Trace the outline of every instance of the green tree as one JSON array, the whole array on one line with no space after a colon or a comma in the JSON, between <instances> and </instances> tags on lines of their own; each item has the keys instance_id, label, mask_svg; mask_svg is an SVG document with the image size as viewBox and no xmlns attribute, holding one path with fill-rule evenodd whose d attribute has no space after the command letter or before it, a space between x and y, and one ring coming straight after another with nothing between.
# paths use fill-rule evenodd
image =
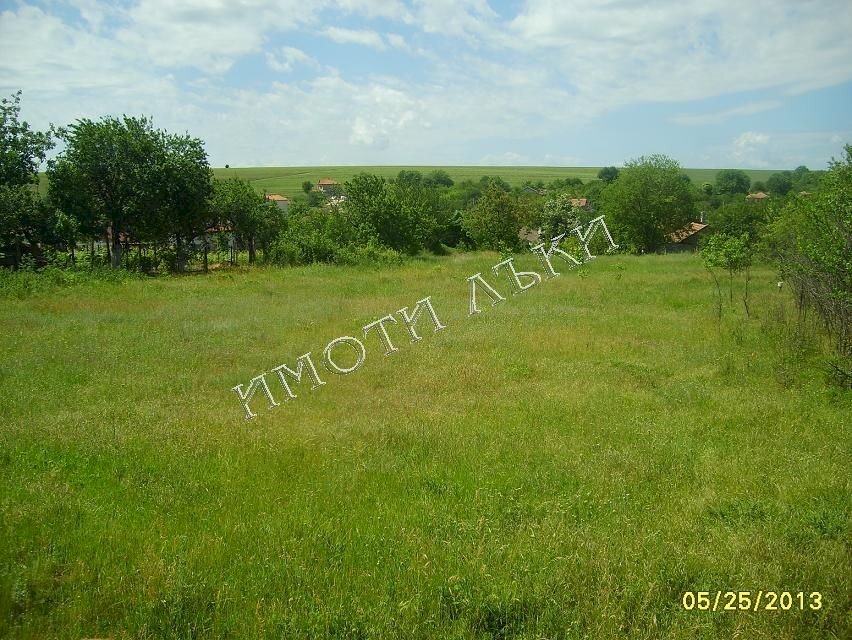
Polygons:
<instances>
[{"instance_id":1,"label":"green tree","mask_svg":"<svg viewBox=\"0 0 852 640\"><path fill-rule=\"evenodd\" d=\"M766 183L771 194L776 195L785 196L793 189L793 175L789 170L772 174Z\"/></svg>"},{"instance_id":2,"label":"green tree","mask_svg":"<svg viewBox=\"0 0 852 640\"><path fill-rule=\"evenodd\" d=\"M714 232L729 236L740 237L744 234L748 234L750 244L757 243L762 236L764 227L766 223L767 208L762 206L756 206L752 203L741 199L723 205L711 212L708 221Z\"/></svg>"},{"instance_id":3,"label":"green tree","mask_svg":"<svg viewBox=\"0 0 852 640\"><path fill-rule=\"evenodd\" d=\"M541 217L542 238L549 239L563 233L569 233L581 224L582 217L578 208L571 204L571 194L563 193L550 198L545 201Z\"/></svg>"},{"instance_id":4,"label":"green tree","mask_svg":"<svg viewBox=\"0 0 852 640\"><path fill-rule=\"evenodd\" d=\"M265 217L273 214L270 208L264 206L265 200L264 196L256 192L249 182L236 177L224 181L218 180L213 182L212 205L213 217L231 228L235 241L240 245L248 249L250 265L256 261L256 247L259 236L264 235ZM273 207L278 208L274 203L270 203Z\"/></svg>"},{"instance_id":5,"label":"green tree","mask_svg":"<svg viewBox=\"0 0 852 640\"><path fill-rule=\"evenodd\" d=\"M466 232L479 248L497 250L516 250L520 245L519 233L520 229L520 222L516 198L511 194L507 192L498 184L489 184L477 202L463 214L463 225Z\"/></svg>"},{"instance_id":6,"label":"green tree","mask_svg":"<svg viewBox=\"0 0 852 640\"><path fill-rule=\"evenodd\" d=\"M765 192L769 190L765 182L761 181L755 181L752 185L752 192Z\"/></svg>"},{"instance_id":7,"label":"green tree","mask_svg":"<svg viewBox=\"0 0 852 640\"><path fill-rule=\"evenodd\" d=\"M313 183L310 181L303 181L301 187L302 187L302 191L306 194L308 194L312 191L313 187Z\"/></svg>"},{"instance_id":8,"label":"green tree","mask_svg":"<svg viewBox=\"0 0 852 640\"><path fill-rule=\"evenodd\" d=\"M733 287L734 275L742 271L746 271L745 290L743 300L746 314L750 316L749 301L749 292L750 270L753 256L748 233L736 236L718 233L710 237L702 249L702 257L705 265L714 277L718 295L721 295L718 280L712 270L714 268L722 268L728 271L729 277L729 301L733 303ZM722 308L719 306L719 314Z\"/></svg>"},{"instance_id":9,"label":"green tree","mask_svg":"<svg viewBox=\"0 0 852 640\"><path fill-rule=\"evenodd\" d=\"M614 182L619 176L619 170L613 166L605 167L600 169L597 175L597 178L607 184Z\"/></svg>"},{"instance_id":10,"label":"green tree","mask_svg":"<svg viewBox=\"0 0 852 640\"><path fill-rule=\"evenodd\" d=\"M441 169L436 169L429 173L424 180L424 182L427 187L446 187L448 188L453 186L454 182L447 172Z\"/></svg>"},{"instance_id":11,"label":"green tree","mask_svg":"<svg viewBox=\"0 0 852 640\"><path fill-rule=\"evenodd\" d=\"M78 216L82 228L94 231L108 240L111 246L111 259L113 267L120 267L122 259L122 237L133 230L138 233L143 229L163 233L159 211L164 185L159 184L155 174L163 159L161 134L155 131L147 118L109 117L97 122L84 118L69 126L61 135L66 147L59 157L48 163L49 189L50 197L59 209L71 215Z\"/></svg>"},{"instance_id":12,"label":"green tree","mask_svg":"<svg viewBox=\"0 0 852 640\"><path fill-rule=\"evenodd\" d=\"M618 179L606 187L602 194L602 210L618 234L619 241L636 251L653 251L663 245L668 234L684 225L695 217L695 206L692 189L688 180L684 178L676 161L666 156L657 154L628 161Z\"/></svg>"},{"instance_id":13,"label":"green tree","mask_svg":"<svg viewBox=\"0 0 852 640\"><path fill-rule=\"evenodd\" d=\"M38 170L53 144L53 133L33 131L27 122L20 119L21 91L11 97L0 100L0 246L12 247L12 262L15 267L19 266L25 250L49 239L51 227L50 215L33 188L38 181Z\"/></svg>"},{"instance_id":14,"label":"green tree","mask_svg":"<svg viewBox=\"0 0 852 640\"><path fill-rule=\"evenodd\" d=\"M771 254L778 263L782 277L792 284L800 304L814 308L819 314L835 340L836 350L840 360L837 366L844 368L847 382L852 380L852 145L846 144L844 159L831 161L817 193L805 198L794 198L787 202L770 225L768 243Z\"/></svg>"},{"instance_id":15,"label":"green tree","mask_svg":"<svg viewBox=\"0 0 852 640\"><path fill-rule=\"evenodd\" d=\"M750 177L744 171L736 169L724 169L717 173L715 181L715 186L718 193L723 194L747 194L751 185Z\"/></svg>"},{"instance_id":16,"label":"green tree","mask_svg":"<svg viewBox=\"0 0 852 640\"><path fill-rule=\"evenodd\" d=\"M38 171L48 152L53 146L53 136L51 132L41 132L33 131L27 122L20 120L21 90L9 98L0 99L0 186L17 187L38 183Z\"/></svg>"},{"instance_id":17,"label":"green tree","mask_svg":"<svg viewBox=\"0 0 852 640\"><path fill-rule=\"evenodd\" d=\"M198 236L206 236L206 232L218 219L210 204L212 189L211 180L212 176L203 142L188 135L176 135L158 131L155 135L158 142L156 153L157 165L148 172L149 184L142 186L149 203L147 220L155 220L154 230L162 229L174 240L177 272L183 272L188 258L189 243ZM205 243L205 267L206 271L206 247Z\"/></svg>"}]
</instances>

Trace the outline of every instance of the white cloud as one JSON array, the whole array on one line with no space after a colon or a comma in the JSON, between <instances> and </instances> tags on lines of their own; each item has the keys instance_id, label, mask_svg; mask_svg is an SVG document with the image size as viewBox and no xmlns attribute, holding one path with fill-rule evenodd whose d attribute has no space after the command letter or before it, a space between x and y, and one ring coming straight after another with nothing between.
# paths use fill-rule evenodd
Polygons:
<instances>
[{"instance_id":1,"label":"white cloud","mask_svg":"<svg viewBox=\"0 0 852 640\"><path fill-rule=\"evenodd\" d=\"M762 88L789 94L852 80L852 48L844 27L852 21L852 3L827 1L819 5L789 2L708 0L695 7L676 2L587 4L572 0L526 0L517 15L498 15L485 0L227 0L132 0L128 3L68 0L83 18L63 21L48 2L39 8L21 4L0 14L0 92L24 89L24 113L34 126L108 114L153 114L156 126L189 131L207 141L213 163L258 164L470 162L495 149L528 149L530 156L494 155L495 161L578 164L589 161L573 145L568 151L581 157L557 163L546 141L584 130L600 113L643 102L684 102L748 91L744 104L730 109L692 114L687 110L672 120L678 124L709 125L779 107L779 101L759 95ZM794 154L840 153L840 145L831 136L851 139L844 130L811 137L751 131L735 139L727 133L712 151L719 160L770 165ZM387 56L418 55L411 75L350 77L336 73L328 65L348 66L323 55L321 38L317 47L292 48L295 33L371 47ZM239 89L227 84L224 72L249 55L259 56L273 72L286 73L301 65L317 74L314 81ZM530 139L545 140L537 150L526 144ZM269 139L286 140L286 144L269 145Z\"/></svg>"},{"instance_id":2,"label":"white cloud","mask_svg":"<svg viewBox=\"0 0 852 640\"><path fill-rule=\"evenodd\" d=\"M795 132L775 132L771 133L751 131L745 131L733 140L727 152L727 158L740 166L762 168L790 168L803 164L813 169L825 169L829 157L839 156L842 151L843 141L852 141L852 130L848 131L810 132L805 131Z\"/></svg>"},{"instance_id":3,"label":"white cloud","mask_svg":"<svg viewBox=\"0 0 852 640\"><path fill-rule=\"evenodd\" d=\"M775 109L783 106L783 102L775 100L769 101L760 101L748 103L740 106L724 110L708 113L678 115L671 119L674 124L690 125L703 125L716 123L742 116L752 115Z\"/></svg>"},{"instance_id":4,"label":"white cloud","mask_svg":"<svg viewBox=\"0 0 852 640\"><path fill-rule=\"evenodd\" d=\"M366 30L357 30L335 27L328 27L320 33L326 37L340 44L357 44L383 50L386 46L380 35L374 31Z\"/></svg>"},{"instance_id":5,"label":"white cloud","mask_svg":"<svg viewBox=\"0 0 852 640\"><path fill-rule=\"evenodd\" d=\"M290 72L294 66L301 64L311 67L317 68L321 65L313 58L298 48L283 46L266 53L266 60L268 65L272 70L283 73Z\"/></svg>"},{"instance_id":6,"label":"white cloud","mask_svg":"<svg viewBox=\"0 0 852 640\"><path fill-rule=\"evenodd\" d=\"M743 91L780 87L793 91L798 87L812 88L852 81L852 53L847 29L852 20L852 4L846 0L807 4L788 4L765 0L755 0L745 3L732 0L707 0L699 4L676 2L605 2L590 4L576 0L530 0L505 31L492 33L492 41L543 61L561 73L578 91L578 98L599 111L637 102L696 100Z\"/></svg>"}]
</instances>

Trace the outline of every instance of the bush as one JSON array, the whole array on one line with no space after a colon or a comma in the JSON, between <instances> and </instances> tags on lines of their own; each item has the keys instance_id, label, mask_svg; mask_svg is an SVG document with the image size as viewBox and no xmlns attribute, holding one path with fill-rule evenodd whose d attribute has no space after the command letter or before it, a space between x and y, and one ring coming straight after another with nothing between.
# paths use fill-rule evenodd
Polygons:
<instances>
[{"instance_id":1,"label":"bush","mask_svg":"<svg viewBox=\"0 0 852 640\"><path fill-rule=\"evenodd\" d=\"M338 248L335 254L334 260L337 264L350 265L361 265L382 266L397 265L402 263L404 259L404 255L395 250L383 246L373 241L369 241L366 245L350 245Z\"/></svg>"}]
</instances>

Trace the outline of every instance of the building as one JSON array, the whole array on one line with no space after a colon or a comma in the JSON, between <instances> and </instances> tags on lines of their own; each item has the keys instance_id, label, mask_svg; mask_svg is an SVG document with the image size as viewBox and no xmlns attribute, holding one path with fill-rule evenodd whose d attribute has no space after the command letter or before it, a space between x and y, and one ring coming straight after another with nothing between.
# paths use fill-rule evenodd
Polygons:
<instances>
[{"instance_id":1,"label":"building","mask_svg":"<svg viewBox=\"0 0 852 640\"><path fill-rule=\"evenodd\" d=\"M340 187L339 183L337 181L327 178L323 178L318 181L316 186L316 190L326 193L332 193L338 191Z\"/></svg>"},{"instance_id":2,"label":"building","mask_svg":"<svg viewBox=\"0 0 852 640\"><path fill-rule=\"evenodd\" d=\"M709 225L697 222L691 222L684 227L668 235L668 242L664 247L665 253L690 252L697 251L699 240L709 233Z\"/></svg>"},{"instance_id":3,"label":"building","mask_svg":"<svg viewBox=\"0 0 852 640\"><path fill-rule=\"evenodd\" d=\"M746 196L746 200L755 201L762 201L769 198L770 196L763 192L758 192L756 193L749 194Z\"/></svg>"},{"instance_id":4,"label":"building","mask_svg":"<svg viewBox=\"0 0 852 640\"><path fill-rule=\"evenodd\" d=\"M573 207L585 209L589 209L589 202L587 198L573 198L569 200L570 205Z\"/></svg>"},{"instance_id":5,"label":"building","mask_svg":"<svg viewBox=\"0 0 852 640\"><path fill-rule=\"evenodd\" d=\"M289 199L285 196L278 194L266 194L266 199L275 203L284 213L288 213L289 203Z\"/></svg>"}]
</instances>

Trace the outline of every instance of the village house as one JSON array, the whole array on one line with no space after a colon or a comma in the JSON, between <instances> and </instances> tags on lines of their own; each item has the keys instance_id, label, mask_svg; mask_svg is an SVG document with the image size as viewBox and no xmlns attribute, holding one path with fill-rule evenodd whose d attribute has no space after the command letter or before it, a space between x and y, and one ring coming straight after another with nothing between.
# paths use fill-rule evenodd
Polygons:
<instances>
[{"instance_id":1,"label":"village house","mask_svg":"<svg viewBox=\"0 0 852 640\"><path fill-rule=\"evenodd\" d=\"M755 201L762 201L767 199L770 197L767 193L761 192L749 194L746 196L746 200Z\"/></svg>"},{"instance_id":2,"label":"village house","mask_svg":"<svg viewBox=\"0 0 852 640\"><path fill-rule=\"evenodd\" d=\"M666 253L692 252L697 251L699 240L709 233L709 225L699 222L691 222L684 227L668 235L668 243L663 247Z\"/></svg>"},{"instance_id":3,"label":"village house","mask_svg":"<svg viewBox=\"0 0 852 640\"><path fill-rule=\"evenodd\" d=\"M289 205L289 201L288 197L278 194L274 194L270 193L265 196L267 200L273 202L280 208L282 212L286 214L288 211Z\"/></svg>"},{"instance_id":4,"label":"village house","mask_svg":"<svg viewBox=\"0 0 852 640\"><path fill-rule=\"evenodd\" d=\"M321 178L318 182L315 189L324 193L333 193L339 190L340 186L338 182L329 178Z\"/></svg>"}]
</instances>

